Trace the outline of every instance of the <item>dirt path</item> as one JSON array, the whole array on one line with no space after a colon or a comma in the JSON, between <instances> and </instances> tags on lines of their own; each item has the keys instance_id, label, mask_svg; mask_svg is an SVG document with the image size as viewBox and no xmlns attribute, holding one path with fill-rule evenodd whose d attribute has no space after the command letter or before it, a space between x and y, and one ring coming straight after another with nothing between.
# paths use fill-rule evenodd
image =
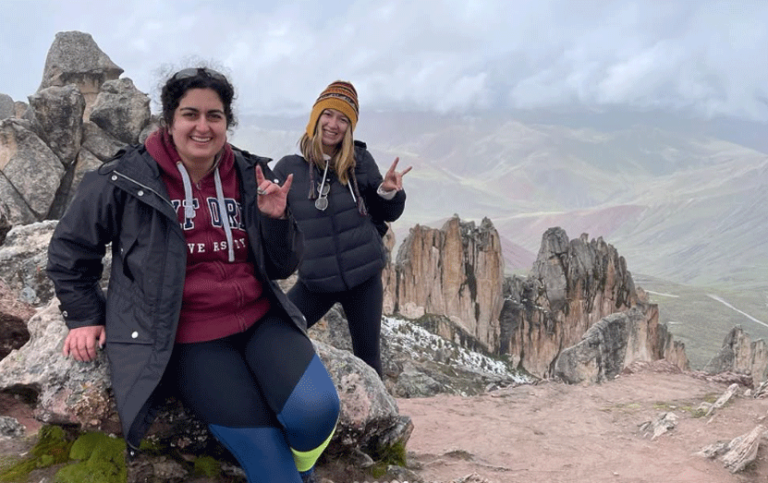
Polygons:
<instances>
[{"instance_id":1,"label":"dirt path","mask_svg":"<svg viewBox=\"0 0 768 483\"><path fill-rule=\"evenodd\" d=\"M547 383L505 389L475 397L440 396L417 399L398 399L400 413L412 416L415 428L408 444L409 463L424 481L446 483L473 473L492 483L768 483L768 438L761 443L756 462L742 473L733 476L720 462L693 455L704 447L719 441L727 441L751 431L760 423L768 428L768 399L737 398L709 418L694 417L691 410L705 400L713 401L726 390L728 385L705 381L688 374L658 372L648 369L600 385L570 386L558 383ZM678 416L678 424L674 429L654 440L639 433L639 425L668 410ZM0 456L29 450L22 441L0 439ZM55 468L37 471L29 481L52 481Z\"/></svg>"},{"instance_id":2,"label":"dirt path","mask_svg":"<svg viewBox=\"0 0 768 483\"><path fill-rule=\"evenodd\" d=\"M759 424L767 425L768 399L738 398L709 418L694 417L691 410L705 400L713 401L727 389L727 385L708 382L690 375L646 372L623 375L611 382L590 386L573 386L551 383L505 389L477 397L440 396L431 398L398 400L400 412L413 418L415 429L408 444L410 462L422 466L418 473L427 481L448 482L474 472L494 483L697 483L768 482L768 439L761 444L757 462L740 474L732 475L720 462L693 455L708 445L748 433ZM654 440L640 434L639 425L666 411L671 411L679 418L676 428Z\"/></svg>"}]
</instances>

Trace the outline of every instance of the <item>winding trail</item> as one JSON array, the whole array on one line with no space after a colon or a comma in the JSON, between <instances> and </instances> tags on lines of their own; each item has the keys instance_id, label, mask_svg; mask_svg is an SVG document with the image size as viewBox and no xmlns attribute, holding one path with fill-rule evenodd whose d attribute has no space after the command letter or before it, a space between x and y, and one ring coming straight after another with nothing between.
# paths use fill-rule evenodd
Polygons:
<instances>
[{"instance_id":1,"label":"winding trail","mask_svg":"<svg viewBox=\"0 0 768 483\"><path fill-rule=\"evenodd\" d=\"M754 322L762 325L768 328L768 323L763 322L750 315L735 307L722 298L716 295L710 294L706 295L714 300L719 302L731 309L743 315Z\"/></svg>"}]
</instances>

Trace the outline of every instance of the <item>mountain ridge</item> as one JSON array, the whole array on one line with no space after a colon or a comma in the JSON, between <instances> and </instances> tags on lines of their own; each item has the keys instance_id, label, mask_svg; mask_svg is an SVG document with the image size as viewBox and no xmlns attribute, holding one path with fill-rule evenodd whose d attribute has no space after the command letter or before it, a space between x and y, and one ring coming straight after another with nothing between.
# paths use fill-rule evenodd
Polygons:
<instances>
[{"instance_id":1,"label":"mountain ridge","mask_svg":"<svg viewBox=\"0 0 768 483\"><path fill-rule=\"evenodd\" d=\"M759 269L768 265L768 250L761 250L768 233L768 202L768 154L706 133L704 128L670 130L647 123L621 123L612 129L598 129L592 124L577 125L575 114L567 126L520 120L511 115L460 115L367 113L355 136L365 140L382 170L387 169L395 157L400 157L400 167L415 166L405 180L408 202L404 216L393 225L399 236L416 224L434 226L455 212L466 220L491 219L503 237L529 251L535 251L546 228L560 226L570 233L606 238L625 255L634 271L684 284L759 287L767 285ZM293 152L304 118L268 119L259 130L248 127L234 138L254 146ZM660 125L670 125L669 119L657 118Z\"/></svg>"}]
</instances>

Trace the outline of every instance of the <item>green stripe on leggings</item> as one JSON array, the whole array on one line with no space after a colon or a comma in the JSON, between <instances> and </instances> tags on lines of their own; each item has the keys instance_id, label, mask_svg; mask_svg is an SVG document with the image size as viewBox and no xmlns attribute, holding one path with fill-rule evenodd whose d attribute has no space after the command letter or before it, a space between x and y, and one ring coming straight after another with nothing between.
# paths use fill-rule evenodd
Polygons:
<instances>
[{"instance_id":1,"label":"green stripe on leggings","mask_svg":"<svg viewBox=\"0 0 768 483\"><path fill-rule=\"evenodd\" d=\"M327 439L317 447L311 450L304 452L291 448L296 466L299 472L305 472L311 470L324 450L328 445L335 431L335 426L327 438Z\"/></svg>"}]
</instances>

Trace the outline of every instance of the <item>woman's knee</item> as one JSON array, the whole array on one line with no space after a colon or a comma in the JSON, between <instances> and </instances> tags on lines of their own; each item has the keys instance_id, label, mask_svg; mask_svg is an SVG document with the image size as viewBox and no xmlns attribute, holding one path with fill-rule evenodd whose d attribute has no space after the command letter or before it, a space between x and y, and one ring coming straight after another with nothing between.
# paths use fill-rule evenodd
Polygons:
<instances>
[{"instance_id":1,"label":"woman's knee","mask_svg":"<svg viewBox=\"0 0 768 483\"><path fill-rule=\"evenodd\" d=\"M321 360L315 355L278 416L288 435L292 447L302 450L310 449L315 447L322 442L333 432L340 413L340 400L334 384Z\"/></svg>"}]
</instances>

